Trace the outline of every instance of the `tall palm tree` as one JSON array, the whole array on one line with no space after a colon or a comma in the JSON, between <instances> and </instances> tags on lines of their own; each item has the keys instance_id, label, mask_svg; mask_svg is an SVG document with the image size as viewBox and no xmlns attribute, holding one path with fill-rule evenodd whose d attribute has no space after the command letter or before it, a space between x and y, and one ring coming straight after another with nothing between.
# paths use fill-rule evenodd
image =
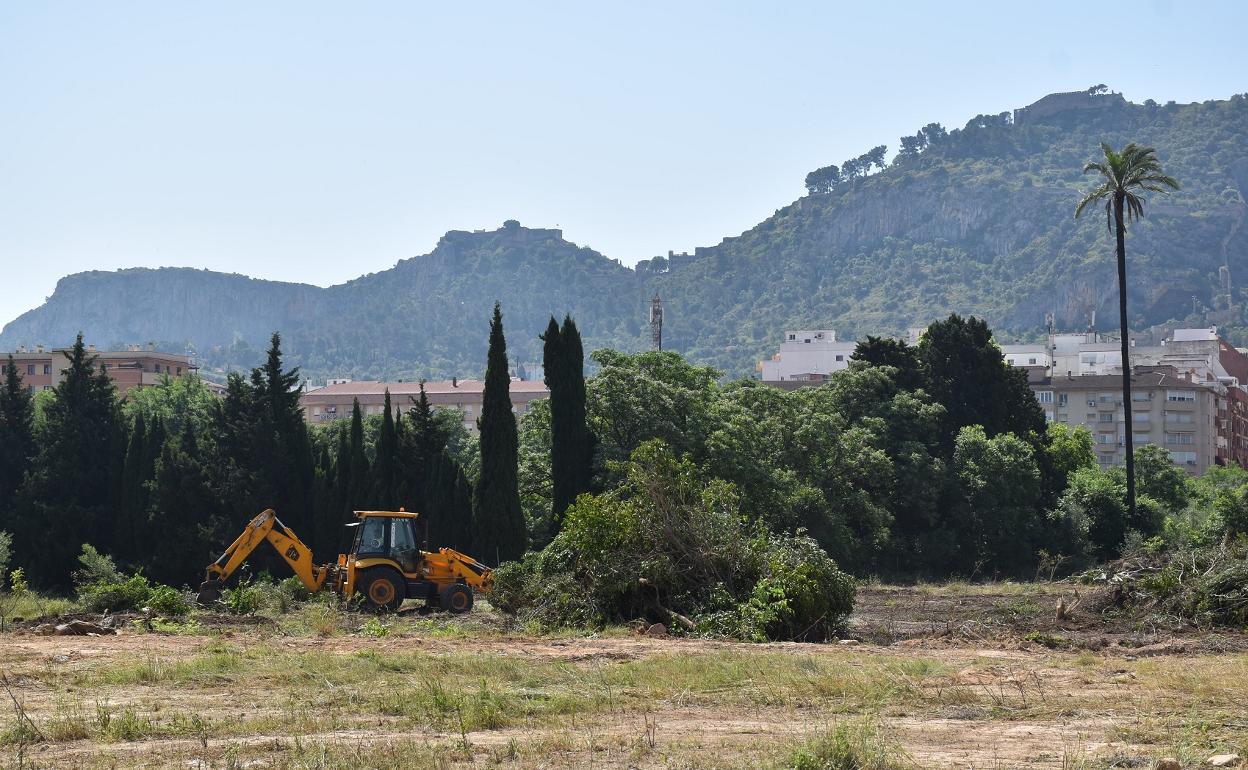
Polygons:
<instances>
[{"instance_id":1,"label":"tall palm tree","mask_svg":"<svg viewBox=\"0 0 1248 770\"><path fill-rule=\"evenodd\" d=\"M1179 188L1178 181L1164 173L1153 149L1129 143L1119 152L1106 143L1101 144L1104 160L1088 162L1083 169L1084 174L1095 171L1101 175L1101 183L1082 198L1075 211L1075 219L1092 203L1104 203L1108 227L1116 236L1123 385L1124 426L1128 514L1130 522L1136 519L1135 473L1134 469L1131 376L1127 306L1125 234L1127 221L1134 221L1143 216L1145 199L1140 196L1141 192L1167 193Z\"/></svg>"}]
</instances>

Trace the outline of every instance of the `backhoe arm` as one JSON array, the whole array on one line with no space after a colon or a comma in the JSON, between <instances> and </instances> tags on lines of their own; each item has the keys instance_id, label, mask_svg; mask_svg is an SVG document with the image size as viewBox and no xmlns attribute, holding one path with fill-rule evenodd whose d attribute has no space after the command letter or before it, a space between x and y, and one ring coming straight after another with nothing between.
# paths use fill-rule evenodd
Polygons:
<instances>
[{"instance_id":1,"label":"backhoe arm","mask_svg":"<svg viewBox=\"0 0 1248 770\"><path fill-rule=\"evenodd\" d=\"M280 522L272 509L266 509L251 520L242 533L206 571L205 582L201 587L200 596L201 603L210 603L219 597L220 589L262 542L268 541L289 565L310 592L318 592L326 581L329 571L328 567L314 565L312 551L288 528Z\"/></svg>"}]
</instances>

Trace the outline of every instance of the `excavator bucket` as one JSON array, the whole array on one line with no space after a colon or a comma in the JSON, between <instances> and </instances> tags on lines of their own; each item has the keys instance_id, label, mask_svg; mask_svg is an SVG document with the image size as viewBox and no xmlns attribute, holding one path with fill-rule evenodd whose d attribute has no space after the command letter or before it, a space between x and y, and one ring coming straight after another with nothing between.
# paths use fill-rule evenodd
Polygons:
<instances>
[{"instance_id":1,"label":"excavator bucket","mask_svg":"<svg viewBox=\"0 0 1248 770\"><path fill-rule=\"evenodd\" d=\"M197 598L197 602L199 606L207 608L214 606L220 599L222 595L223 584L217 580L208 580L201 584Z\"/></svg>"}]
</instances>

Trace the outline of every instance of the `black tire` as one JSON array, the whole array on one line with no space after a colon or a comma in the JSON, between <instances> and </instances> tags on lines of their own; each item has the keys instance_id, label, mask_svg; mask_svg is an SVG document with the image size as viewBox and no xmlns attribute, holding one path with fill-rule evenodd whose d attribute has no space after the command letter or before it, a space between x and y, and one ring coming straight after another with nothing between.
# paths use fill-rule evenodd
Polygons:
<instances>
[{"instance_id":1,"label":"black tire","mask_svg":"<svg viewBox=\"0 0 1248 770\"><path fill-rule=\"evenodd\" d=\"M443 588L440 594L440 606L445 610L454 614L462 614L471 610L474 597L472 592L466 585L459 583L454 583Z\"/></svg>"},{"instance_id":2,"label":"black tire","mask_svg":"<svg viewBox=\"0 0 1248 770\"><path fill-rule=\"evenodd\" d=\"M396 612L406 597L406 585L401 575L393 569L382 567L368 570L357 582L356 593L361 596L365 607L379 612L383 611Z\"/></svg>"},{"instance_id":3,"label":"black tire","mask_svg":"<svg viewBox=\"0 0 1248 770\"><path fill-rule=\"evenodd\" d=\"M199 592L197 596L197 602L199 606L207 608L215 606L220 599L222 594L223 584L217 580L209 580L201 584Z\"/></svg>"}]
</instances>

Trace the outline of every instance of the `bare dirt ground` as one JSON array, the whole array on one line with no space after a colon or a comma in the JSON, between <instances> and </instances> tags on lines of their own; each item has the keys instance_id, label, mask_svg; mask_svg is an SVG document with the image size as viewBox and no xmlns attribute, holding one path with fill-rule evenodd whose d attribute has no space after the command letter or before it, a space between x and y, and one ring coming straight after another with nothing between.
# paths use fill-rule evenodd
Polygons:
<instances>
[{"instance_id":1,"label":"bare dirt ground","mask_svg":"<svg viewBox=\"0 0 1248 770\"><path fill-rule=\"evenodd\" d=\"M17 632L0 636L0 667L8 690L0 723L0 767L181 767L186 768L471 767L616 768L793 767L794 749L844 727L867 767L1149 767L1166 755L1193 767L1218 751L1248 755L1248 655L1245 634L1182 629L1080 609L1064 623L1053 619L1053 603L1069 586L864 587L849 630L857 644L764 644L638 636L621 629L591 637L537 636L516 631L487 611L470 620L404 617L379 622L348 614L314 632L278 619L239 620L205 615L169 634L132 624L116 636L66 637Z\"/></svg>"}]
</instances>

